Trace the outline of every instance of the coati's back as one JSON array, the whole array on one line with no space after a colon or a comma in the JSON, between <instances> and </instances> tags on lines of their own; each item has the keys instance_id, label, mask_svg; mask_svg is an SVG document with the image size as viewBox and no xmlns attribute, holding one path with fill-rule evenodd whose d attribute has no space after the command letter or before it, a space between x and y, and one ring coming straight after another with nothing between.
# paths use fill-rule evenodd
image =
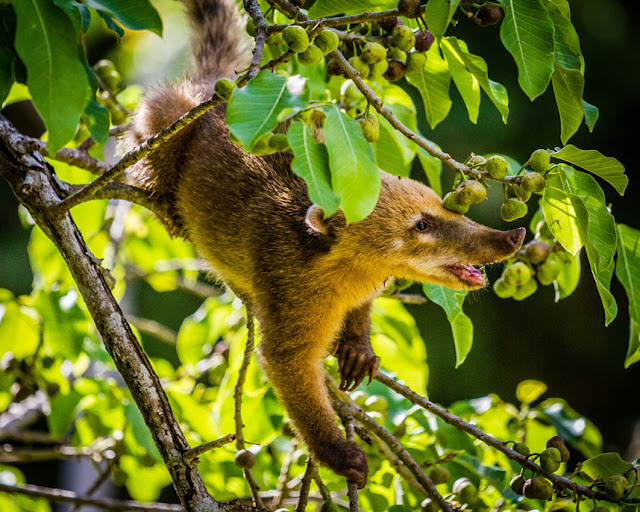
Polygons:
<instances>
[{"instance_id":1,"label":"coati's back","mask_svg":"<svg viewBox=\"0 0 640 512\"><path fill-rule=\"evenodd\" d=\"M281 153L261 158L245 152L239 147L229 142L224 104L209 111L180 132L133 169L129 179L153 192L157 199L169 208L171 218L170 233L187 237L222 275L235 292L242 296L248 285L244 280L255 264L246 254L268 255L270 246L287 247L297 252L298 243L287 238L296 237L296 231L304 231L304 215L310 204L304 182L290 172L291 155ZM195 67L192 76L180 83L167 85L149 94L136 114L133 129L127 140L129 147L138 144L167 126L195 106L212 96L215 81L222 77L236 79L236 70L246 67L250 53L243 40L242 19L233 0L184 0L192 26ZM254 247L266 241L260 235L266 223L270 224L268 246ZM273 229L277 223L283 224L283 230ZM278 235L288 239L279 241Z\"/></svg>"}]
</instances>

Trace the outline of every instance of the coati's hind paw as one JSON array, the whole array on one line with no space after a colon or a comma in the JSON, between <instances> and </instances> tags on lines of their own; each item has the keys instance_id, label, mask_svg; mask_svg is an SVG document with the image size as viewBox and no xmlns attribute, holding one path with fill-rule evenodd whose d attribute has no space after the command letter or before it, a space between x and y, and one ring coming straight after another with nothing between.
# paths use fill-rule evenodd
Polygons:
<instances>
[{"instance_id":1,"label":"coati's hind paw","mask_svg":"<svg viewBox=\"0 0 640 512\"><path fill-rule=\"evenodd\" d=\"M365 377L369 376L368 385L376 375L379 368L379 358L374 354L370 345L358 344L341 343L338 349L337 354L339 365L339 371L341 379L340 386L340 390L352 391L363 381Z\"/></svg>"},{"instance_id":2,"label":"coati's hind paw","mask_svg":"<svg viewBox=\"0 0 640 512\"><path fill-rule=\"evenodd\" d=\"M325 444L318 452L317 448L314 453L318 461L340 476L344 476L347 480L356 483L357 487L361 489L366 485L368 471L368 467L366 455L356 443L343 438L339 443Z\"/></svg>"}]
</instances>

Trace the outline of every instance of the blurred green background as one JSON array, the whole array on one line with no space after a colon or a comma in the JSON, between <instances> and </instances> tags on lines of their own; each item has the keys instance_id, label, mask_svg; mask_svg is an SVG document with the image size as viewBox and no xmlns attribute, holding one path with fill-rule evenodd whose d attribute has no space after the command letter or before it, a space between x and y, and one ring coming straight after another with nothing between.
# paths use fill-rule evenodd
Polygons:
<instances>
[{"instance_id":1,"label":"blurred green background","mask_svg":"<svg viewBox=\"0 0 640 512\"><path fill-rule=\"evenodd\" d=\"M488 289L469 296L465 308L475 325L475 344L465 363L456 370L454 349L446 317L438 305L408 306L420 326L427 348L430 371L428 390L431 399L446 405L456 400L495 393L508 401L515 401L516 384L526 378L539 379L548 385L547 397L560 396L593 421L604 434L605 450L615 450L630 459L640 457L640 364L623 370L628 336L627 302L622 288L615 279L611 289L619 304L619 316L608 328L604 328L602 307L587 265L583 259L583 278L574 295L554 305L552 289L546 287L522 303L499 299ZM581 0L572 2L573 20L579 32L587 65L585 99L600 108L600 118L592 135L584 125L570 142L583 149L596 149L623 162L632 181L623 199L610 187L603 185L617 220L640 229L640 218L635 211L640 195L640 179L634 175L635 125L638 101L640 39L632 24L637 10L633 2ZM420 129L457 159L464 159L471 151L478 153L502 152L524 163L533 149L560 146L560 125L551 88L532 104L516 84L517 68L499 40L498 27L481 28L464 18L448 32L467 41L470 51L486 58L491 78L507 86L510 98L509 125L503 125L498 113L484 97L477 126L470 123L464 106L454 87L450 90L455 103L447 119L432 132L424 122ZM189 62L188 31L179 3L172 0L153 1L165 24L164 37L130 32L119 42L95 19L87 39L90 64L107 57L115 61L128 84L138 83L147 89L168 79L179 78ZM31 282L27 251L29 232L19 223L16 200L5 182L0 181L0 286L19 294L30 294ZM140 283L128 289L127 304L140 316L155 319L174 329L201 304L197 298L180 292L158 294ZM497 228L508 228L499 215L501 193L495 186L486 202L471 210L471 218ZM29 104L16 104L2 111L24 132L38 137L43 128ZM490 280L496 280L499 268L489 269ZM422 171L417 165L412 176L421 179ZM445 170L445 187L453 177ZM528 226L528 218L520 225Z\"/></svg>"}]
</instances>

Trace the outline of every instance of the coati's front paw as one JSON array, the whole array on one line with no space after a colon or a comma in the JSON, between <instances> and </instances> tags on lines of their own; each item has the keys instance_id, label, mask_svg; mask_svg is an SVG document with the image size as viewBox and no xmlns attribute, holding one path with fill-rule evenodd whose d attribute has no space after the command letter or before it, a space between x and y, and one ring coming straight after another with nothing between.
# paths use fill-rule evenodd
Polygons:
<instances>
[{"instance_id":1,"label":"coati's front paw","mask_svg":"<svg viewBox=\"0 0 640 512\"><path fill-rule=\"evenodd\" d=\"M319 450L314 450L314 454L319 462L327 467L340 476L344 476L347 480L352 481L361 489L366 485L368 470L367 458L361 448L354 442L343 439L337 443L326 444Z\"/></svg>"},{"instance_id":2,"label":"coati's front paw","mask_svg":"<svg viewBox=\"0 0 640 512\"><path fill-rule=\"evenodd\" d=\"M368 376L369 378L368 385L376 375L379 368L379 358L374 354L370 345L366 344L352 344L342 342L338 349L337 354L339 365L339 371L341 379L340 386L340 390L352 391Z\"/></svg>"}]
</instances>

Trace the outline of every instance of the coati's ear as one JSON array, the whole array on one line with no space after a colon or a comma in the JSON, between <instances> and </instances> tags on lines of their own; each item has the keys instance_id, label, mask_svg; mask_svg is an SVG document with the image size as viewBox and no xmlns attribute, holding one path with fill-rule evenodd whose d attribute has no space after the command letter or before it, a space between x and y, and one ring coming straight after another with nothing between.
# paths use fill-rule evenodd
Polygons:
<instances>
[{"instance_id":1,"label":"coati's ear","mask_svg":"<svg viewBox=\"0 0 640 512\"><path fill-rule=\"evenodd\" d=\"M324 218L324 211L318 205L312 204L308 209L306 214L305 221L306 225L316 234L322 234L326 235L329 231L329 227L327 223Z\"/></svg>"}]
</instances>

